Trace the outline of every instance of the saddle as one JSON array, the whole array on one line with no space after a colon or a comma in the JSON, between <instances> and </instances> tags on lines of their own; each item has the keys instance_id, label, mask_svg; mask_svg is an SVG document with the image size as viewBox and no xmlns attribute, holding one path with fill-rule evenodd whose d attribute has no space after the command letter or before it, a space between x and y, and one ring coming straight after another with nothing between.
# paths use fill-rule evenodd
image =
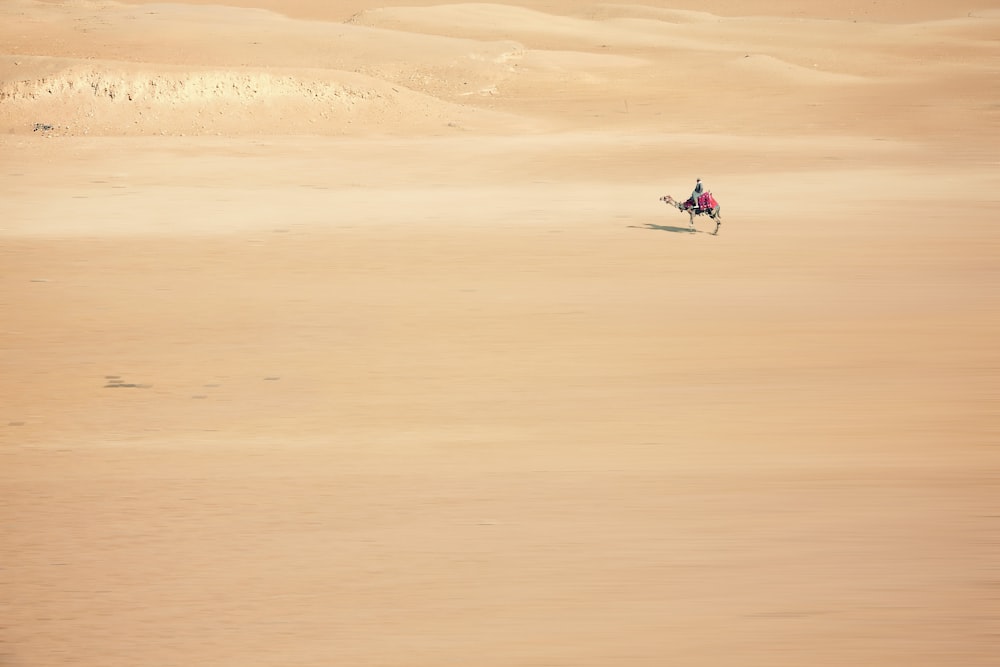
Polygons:
<instances>
[{"instance_id":1,"label":"saddle","mask_svg":"<svg viewBox=\"0 0 1000 667\"><path fill-rule=\"evenodd\" d=\"M684 211L693 208L697 211L708 211L717 207L718 203L710 191L701 194L697 199L697 203L694 198L690 198L683 203Z\"/></svg>"}]
</instances>

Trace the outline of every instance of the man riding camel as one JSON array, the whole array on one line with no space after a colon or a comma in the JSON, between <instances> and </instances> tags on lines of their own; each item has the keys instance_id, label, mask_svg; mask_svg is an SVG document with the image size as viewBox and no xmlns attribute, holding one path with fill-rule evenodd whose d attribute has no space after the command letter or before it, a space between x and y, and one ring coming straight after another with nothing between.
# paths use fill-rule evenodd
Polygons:
<instances>
[{"instance_id":1,"label":"man riding camel","mask_svg":"<svg viewBox=\"0 0 1000 667\"><path fill-rule=\"evenodd\" d=\"M707 215L712 220L716 222L716 226L712 234L717 234L721 223L720 211L721 207L713 195L703 184L699 177L689 199L682 202L675 199L669 195L662 196L660 200L671 206L689 214L689 221L693 230L695 216Z\"/></svg>"},{"instance_id":2,"label":"man riding camel","mask_svg":"<svg viewBox=\"0 0 1000 667\"><path fill-rule=\"evenodd\" d=\"M705 192L702 182L700 178L696 178L696 184L691 195L690 200L692 203L692 208L699 208L699 198Z\"/></svg>"}]
</instances>

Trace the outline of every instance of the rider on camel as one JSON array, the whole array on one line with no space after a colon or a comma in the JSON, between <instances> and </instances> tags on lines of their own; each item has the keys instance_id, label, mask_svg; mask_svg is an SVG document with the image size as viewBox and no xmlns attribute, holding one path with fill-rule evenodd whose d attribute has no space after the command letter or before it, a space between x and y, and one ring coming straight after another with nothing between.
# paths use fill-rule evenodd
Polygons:
<instances>
[{"instance_id":1,"label":"rider on camel","mask_svg":"<svg viewBox=\"0 0 1000 667\"><path fill-rule=\"evenodd\" d=\"M691 201L691 208L699 208L699 198L704 192L704 188L701 179L697 177L696 183L689 201Z\"/></svg>"}]
</instances>

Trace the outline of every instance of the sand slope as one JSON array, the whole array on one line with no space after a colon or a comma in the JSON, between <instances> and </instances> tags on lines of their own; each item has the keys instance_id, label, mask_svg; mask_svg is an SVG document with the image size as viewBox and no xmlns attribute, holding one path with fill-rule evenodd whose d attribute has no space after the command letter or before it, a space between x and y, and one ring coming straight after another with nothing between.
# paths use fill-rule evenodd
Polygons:
<instances>
[{"instance_id":1,"label":"sand slope","mask_svg":"<svg viewBox=\"0 0 1000 667\"><path fill-rule=\"evenodd\" d=\"M131 3L8 1L0 4L0 383L0 665L137 665L624 666L990 666L998 653L996 508L1000 284L998 125L1000 8L982 3L743 0L655 3L536 0L519 4L349 1ZM701 176L723 204L722 231L662 205L660 195L686 196Z\"/></svg>"},{"instance_id":2,"label":"sand slope","mask_svg":"<svg viewBox=\"0 0 1000 667\"><path fill-rule=\"evenodd\" d=\"M70 134L348 134L438 132L457 127L511 133L543 128L627 126L659 131L834 132L838 134L915 134L987 120L995 126L996 110L982 101L996 97L995 10L970 10L943 20L914 23L877 23L830 19L746 17L631 5L612 5L570 16L494 3L362 9L343 21L308 21L265 10L215 6L16 2L7 3L1 37L11 47L0 63L0 120L10 132L29 133L36 123L51 124ZM752 98L758 111L751 120L733 111ZM38 25L46 40L35 40L23 27ZM572 112L550 102L553 96L574 103ZM905 125L897 122L899 113L910 117Z\"/></svg>"}]
</instances>

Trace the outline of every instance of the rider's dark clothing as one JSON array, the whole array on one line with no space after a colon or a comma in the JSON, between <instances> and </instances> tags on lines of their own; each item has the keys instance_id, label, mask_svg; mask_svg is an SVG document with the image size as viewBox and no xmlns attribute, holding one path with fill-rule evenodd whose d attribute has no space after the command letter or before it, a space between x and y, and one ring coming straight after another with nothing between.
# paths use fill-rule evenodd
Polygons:
<instances>
[{"instance_id":1,"label":"rider's dark clothing","mask_svg":"<svg viewBox=\"0 0 1000 667\"><path fill-rule=\"evenodd\" d=\"M704 190L702 182L698 180L692 193L691 198L693 203L693 207L698 207L698 199L702 193L703 194Z\"/></svg>"}]
</instances>

